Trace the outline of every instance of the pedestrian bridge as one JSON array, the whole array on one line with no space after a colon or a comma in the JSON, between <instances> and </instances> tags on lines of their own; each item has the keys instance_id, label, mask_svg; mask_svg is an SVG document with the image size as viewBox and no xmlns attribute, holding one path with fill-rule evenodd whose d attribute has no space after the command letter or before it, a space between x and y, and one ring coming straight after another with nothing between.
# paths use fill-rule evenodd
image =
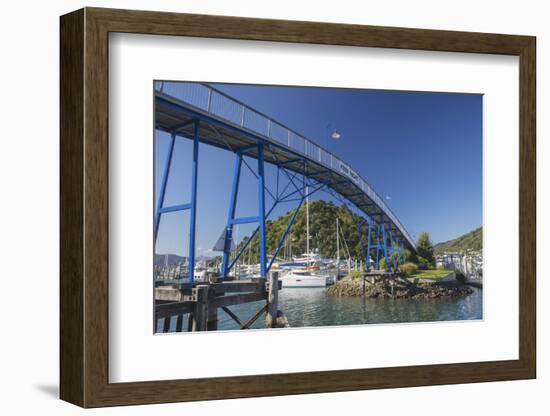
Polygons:
<instances>
[{"instance_id":1,"label":"pedestrian bridge","mask_svg":"<svg viewBox=\"0 0 550 416\"><path fill-rule=\"evenodd\" d=\"M155 128L170 133L172 141L155 212L155 240L162 213L191 209L189 256L190 265L194 264L196 186L198 142L233 151L237 155L227 228L221 238L224 254L222 274L227 273L236 260L231 261L229 253L233 248L232 229L235 224L257 222L260 235L260 265L263 278L278 254L277 249L269 262L265 250L265 219L272 210L266 210L264 197L263 164L269 162L282 170L296 190L290 193L273 196L276 202L293 195L301 196L300 206L304 198L322 187L336 193L365 214L364 226L368 226L369 243L365 250L366 264L370 264L371 250L375 249L377 262L379 251L385 256L388 265L388 255L397 253L397 258L401 260L404 247L416 252L414 240L384 201L352 166L294 130L207 84L180 82L155 82ZM166 208L163 203L167 179L169 174L174 140L178 136L194 140L191 203ZM258 160L258 184L260 192L257 217L235 218L235 206L238 193L240 170L244 155ZM294 219L293 217L282 239L286 236ZM193 267L190 266L190 280L193 281ZM371 243L371 232L373 233L375 242ZM308 193L307 188L314 190Z\"/></svg>"}]
</instances>

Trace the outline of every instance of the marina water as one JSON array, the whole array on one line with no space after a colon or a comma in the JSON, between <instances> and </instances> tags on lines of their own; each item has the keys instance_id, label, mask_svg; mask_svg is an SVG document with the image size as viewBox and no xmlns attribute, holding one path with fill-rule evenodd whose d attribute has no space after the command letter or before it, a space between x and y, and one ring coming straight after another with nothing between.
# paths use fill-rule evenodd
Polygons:
<instances>
[{"instance_id":1,"label":"marina water","mask_svg":"<svg viewBox=\"0 0 550 416\"><path fill-rule=\"evenodd\" d=\"M472 288L473 293L465 297L459 298L411 299L340 297L326 296L324 288L285 288L279 292L279 307L285 314L292 328L347 325L416 322L471 320L482 319L483 299L482 289ZM230 309L245 322L251 317L266 303L259 301L235 306ZM223 311L219 310L218 330L238 329L237 324ZM265 328L264 318L260 317L252 327L256 329ZM175 319L172 319L170 331L175 330ZM160 321L158 331L162 328Z\"/></svg>"}]
</instances>

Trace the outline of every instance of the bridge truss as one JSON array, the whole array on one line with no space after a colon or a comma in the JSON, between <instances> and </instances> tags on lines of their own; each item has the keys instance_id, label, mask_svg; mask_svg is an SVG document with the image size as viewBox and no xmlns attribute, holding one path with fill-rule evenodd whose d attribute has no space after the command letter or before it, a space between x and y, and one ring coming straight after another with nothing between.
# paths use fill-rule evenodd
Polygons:
<instances>
[{"instance_id":1,"label":"bridge truss","mask_svg":"<svg viewBox=\"0 0 550 416\"><path fill-rule=\"evenodd\" d=\"M366 227L367 241L362 248L368 270L371 266L370 259L374 257L376 270L382 254L385 259L386 268L396 270L400 262L404 261L404 248L416 251L414 241L390 209L372 188L348 164L301 135L241 102L206 84L197 83L155 82L155 128L170 134L170 144L164 168L155 211L154 238L156 244L161 216L167 212L190 211L189 252L189 281L194 282L197 193L197 181L199 170L199 142L232 151L235 155L233 179L226 227L216 249L223 252L221 275L223 279L235 265L254 237L259 233L260 253L260 277L266 276L278 255L304 201L310 196L320 191L327 192L348 206L354 206L365 215L357 225L360 238ZM164 206L166 188L172 164L175 141L179 137L193 140L191 175L191 200L185 204ZM288 202L298 202L298 206L291 217L270 259L267 255L266 240L266 221L277 205ZM238 200L240 179L243 163L256 176L258 191L257 216L236 218L236 205ZM233 256L233 229L236 224L258 223L252 234ZM264 163L269 163L277 167L277 181L275 190L270 190L266 185ZM247 162L245 156L257 160L256 172ZM266 193L274 201L266 211ZM287 185L279 187L279 177L287 178Z\"/></svg>"}]
</instances>

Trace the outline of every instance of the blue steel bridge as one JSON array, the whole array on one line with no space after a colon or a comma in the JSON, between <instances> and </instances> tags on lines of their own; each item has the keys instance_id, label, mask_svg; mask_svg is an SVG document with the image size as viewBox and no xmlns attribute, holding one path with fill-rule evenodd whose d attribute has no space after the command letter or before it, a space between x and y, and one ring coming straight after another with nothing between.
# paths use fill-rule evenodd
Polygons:
<instances>
[{"instance_id":1,"label":"blue steel bridge","mask_svg":"<svg viewBox=\"0 0 550 416\"><path fill-rule=\"evenodd\" d=\"M370 259L374 259L376 270L380 258L384 257L386 266L391 271L396 271L405 258L404 249L416 251L414 240L384 201L356 171L353 167L299 133L211 86L203 83L171 82L155 82L155 128L170 134L171 140L163 171L155 212L154 237L156 242L161 218L164 213L187 210L190 214L189 231L189 282L194 281L196 215L197 201L197 178L201 168L198 161L199 143L203 143L230 151L235 154L234 169L227 224L215 249L223 253L220 278L226 277L255 235L259 233L260 253L260 276L265 278L277 256L305 199L321 190L326 191L345 204L355 206L362 214L362 219L357 226L360 235L368 235L362 247L366 266L370 269ZM164 197L172 163L174 144L179 137L193 141L193 146L190 202L184 204L169 206L164 206ZM276 249L269 258L266 249L266 221L279 203L298 201L298 207L289 221ZM241 171L244 163L257 178L258 196L257 215L249 217L236 217ZM236 253L232 230L236 224L254 223L258 225L247 241ZM270 189L266 184L264 172L265 162L277 167L277 189ZM243 157L255 158L255 172ZM280 186L279 178L285 179L286 186ZM266 204L266 194L274 203Z\"/></svg>"}]
</instances>

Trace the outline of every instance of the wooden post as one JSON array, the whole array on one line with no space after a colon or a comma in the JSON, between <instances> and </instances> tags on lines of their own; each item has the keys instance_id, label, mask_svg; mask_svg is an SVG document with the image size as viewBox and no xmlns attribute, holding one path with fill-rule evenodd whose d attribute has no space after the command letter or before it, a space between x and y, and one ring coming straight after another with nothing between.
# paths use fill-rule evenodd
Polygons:
<instances>
[{"instance_id":1,"label":"wooden post","mask_svg":"<svg viewBox=\"0 0 550 416\"><path fill-rule=\"evenodd\" d=\"M165 333L169 332L169 330L171 322L171 316L167 316L169 317L164 318L163 327L163 332Z\"/></svg>"},{"instance_id":2,"label":"wooden post","mask_svg":"<svg viewBox=\"0 0 550 416\"><path fill-rule=\"evenodd\" d=\"M175 332L182 332L183 322L183 315L177 315L176 324Z\"/></svg>"},{"instance_id":3,"label":"wooden post","mask_svg":"<svg viewBox=\"0 0 550 416\"><path fill-rule=\"evenodd\" d=\"M218 329L218 307L214 304L209 301L207 311L207 331L214 331Z\"/></svg>"},{"instance_id":4,"label":"wooden post","mask_svg":"<svg viewBox=\"0 0 550 416\"><path fill-rule=\"evenodd\" d=\"M194 315L193 313L189 313L188 320L187 332L189 332L193 330Z\"/></svg>"},{"instance_id":5,"label":"wooden post","mask_svg":"<svg viewBox=\"0 0 550 416\"><path fill-rule=\"evenodd\" d=\"M266 326L268 328L275 328L277 320L278 302L278 272L273 271L270 272L268 277L269 281L269 289L267 303Z\"/></svg>"},{"instance_id":6,"label":"wooden post","mask_svg":"<svg viewBox=\"0 0 550 416\"><path fill-rule=\"evenodd\" d=\"M197 285L193 291L196 298L196 302L194 314L193 319L193 331L204 331L207 329L208 307L208 293L209 285Z\"/></svg>"}]
</instances>

